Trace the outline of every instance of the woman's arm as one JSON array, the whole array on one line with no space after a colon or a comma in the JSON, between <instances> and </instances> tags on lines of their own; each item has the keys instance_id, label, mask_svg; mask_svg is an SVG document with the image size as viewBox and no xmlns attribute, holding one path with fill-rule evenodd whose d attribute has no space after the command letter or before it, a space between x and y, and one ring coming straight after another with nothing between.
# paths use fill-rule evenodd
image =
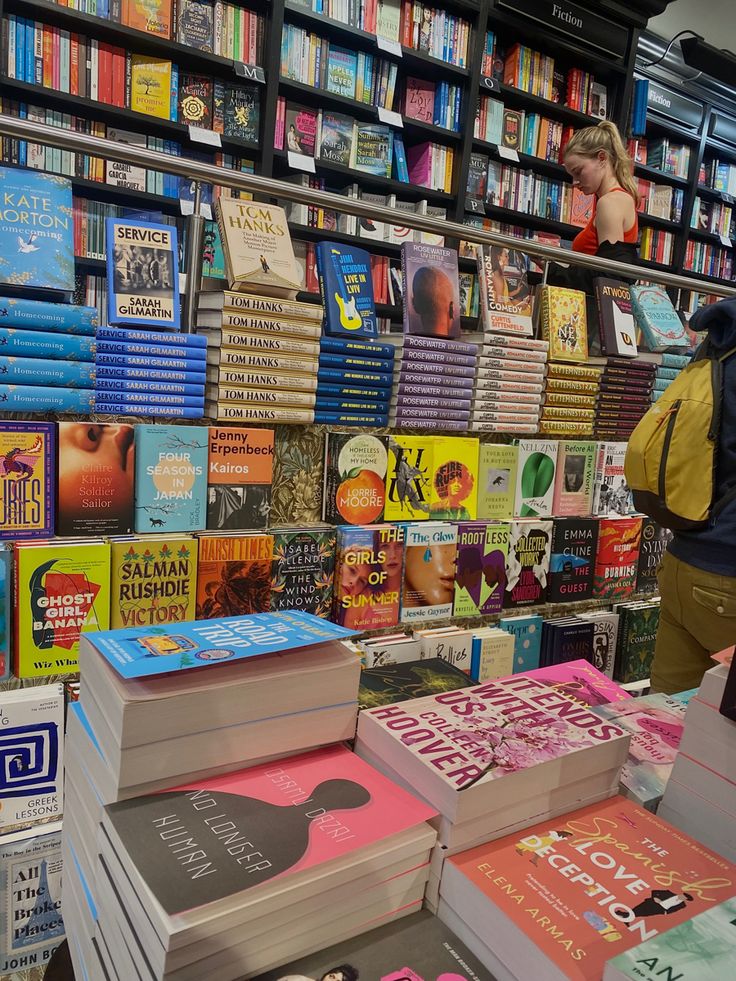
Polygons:
<instances>
[{"instance_id":1,"label":"woman's arm","mask_svg":"<svg viewBox=\"0 0 736 981\"><path fill-rule=\"evenodd\" d=\"M613 244L617 242L622 242L624 238L625 224L629 209L629 200L627 195L615 193L605 195L598 200L596 210L595 225L599 243L609 242Z\"/></svg>"}]
</instances>

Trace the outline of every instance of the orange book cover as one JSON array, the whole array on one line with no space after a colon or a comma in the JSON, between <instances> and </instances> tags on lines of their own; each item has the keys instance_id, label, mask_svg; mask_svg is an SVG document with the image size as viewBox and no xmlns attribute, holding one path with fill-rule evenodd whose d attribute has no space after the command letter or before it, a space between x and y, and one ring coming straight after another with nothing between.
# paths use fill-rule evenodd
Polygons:
<instances>
[{"instance_id":1,"label":"orange book cover","mask_svg":"<svg viewBox=\"0 0 736 981\"><path fill-rule=\"evenodd\" d=\"M539 949L570 981L600 981L606 961L736 895L736 867L629 800L616 796L478 847L447 860L455 867ZM481 899L470 916L502 930L496 915L488 917ZM510 942L502 959L513 974L516 951ZM485 942L494 945L489 929L485 931ZM458 878L452 873L447 888Z\"/></svg>"},{"instance_id":2,"label":"orange book cover","mask_svg":"<svg viewBox=\"0 0 736 981\"><path fill-rule=\"evenodd\" d=\"M274 451L274 431L269 429L212 426L208 430L208 482L207 527L211 530L258 530L266 527L271 504Z\"/></svg>"},{"instance_id":3,"label":"orange book cover","mask_svg":"<svg viewBox=\"0 0 736 981\"><path fill-rule=\"evenodd\" d=\"M271 569L273 554L273 536L268 534L232 535L205 535L200 536L197 575L196 619L209 619L265 612L270 611Z\"/></svg>"},{"instance_id":4,"label":"orange book cover","mask_svg":"<svg viewBox=\"0 0 736 981\"><path fill-rule=\"evenodd\" d=\"M579 188L575 187L572 192L569 223L581 227L585 227L592 216L593 210L594 195L585 195Z\"/></svg>"},{"instance_id":5,"label":"orange book cover","mask_svg":"<svg viewBox=\"0 0 736 981\"><path fill-rule=\"evenodd\" d=\"M122 22L129 27L140 31L169 39L171 35L172 9L172 0L123 0L122 11Z\"/></svg>"}]
</instances>

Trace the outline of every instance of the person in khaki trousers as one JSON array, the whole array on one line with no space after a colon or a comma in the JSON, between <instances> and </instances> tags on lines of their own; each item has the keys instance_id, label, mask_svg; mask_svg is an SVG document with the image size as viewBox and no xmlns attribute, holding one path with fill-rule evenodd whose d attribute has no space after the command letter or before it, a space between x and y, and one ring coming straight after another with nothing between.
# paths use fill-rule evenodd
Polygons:
<instances>
[{"instance_id":1,"label":"person in khaki trousers","mask_svg":"<svg viewBox=\"0 0 736 981\"><path fill-rule=\"evenodd\" d=\"M652 690L669 694L700 686L703 674L714 665L710 655L736 643L736 353L724 360L720 428L716 464L714 501L722 505L717 514L703 530L675 534L663 559L658 578L661 597L660 622L651 674ZM690 325L695 332L707 331L715 351L724 354L736 346L736 299L729 299L701 308L691 319Z\"/></svg>"}]
</instances>

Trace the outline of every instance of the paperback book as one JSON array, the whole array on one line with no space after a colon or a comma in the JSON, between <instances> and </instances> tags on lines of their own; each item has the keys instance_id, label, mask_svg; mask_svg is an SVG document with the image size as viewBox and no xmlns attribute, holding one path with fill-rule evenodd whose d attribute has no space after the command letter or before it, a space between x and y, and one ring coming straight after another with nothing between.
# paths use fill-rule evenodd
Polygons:
<instances>
[{"instance_id":1,"label":"paperback book","mask_svg":"<svg viewBox=\"0 0 736 981\"><path fill-rule=\"evenodd\" d=\"M370 256L365 250L355 247L347 247L331 242L319 242L315 249L321 296L324 307L324 331L327 336L376 338L378 334Z\"/></svg>"},{"instance_id":2,"label":"paperback book","mask_svg":"<svg viewBox=\"0 0 736 981\"><path fill-rule=\"evenodd\" d=\"M521 517L539 516L544 517L553 515L553 505L558 446L557 441L533 440L522 440L518 444L518 458L515 502L516 514Z\"/></svg>"},{"instance_id":3,"label":"paperback book","mask_svg":"<svg viewBox=\"0 0 736 981\"><path fill-rule=\"evenodd\" d=\"M198 620L248 615L268 612L270 608L271 580L271 566L273 558L273 536L269 534L233 534L221 536L207 534L200 536L197 573L196 616Z\"/></svg>"},{"instance_id":4,"label":"paperback book","mask_svg":"<svg viewBox=\"0 0 736 981\"><path fill-rule=\"evenodd\" d=\"M404 574L401 607L401 620L405 623L421 620L441 619L448 618L452 612L458 532L457 526L449 523L429 521L405 526L405 543Z\"/></svg>"},{"instance_id":5,"label":"paperback book","mask_svg":"<svg viewBox=\"0 0 736 981\"><path fill-rule=\"evenodd\" d=\"M482 519L508 519L514 516L518 458L519 450L517 445L513 444L506 445L502 444L482 443L479 449L478 493L478 517Z\"/></svg>"},{"instance_id":6,"label":"paperback book","mask_svg":"<svg viewBox=\"0 0 736 981\"><path fill-rule=\"evenodd\" d=\"M388 664L363 669L360 676L359 705L362 710L423 697L442 691L452 691L467 687L472 683L468 674L442 658L436 657Z\"/></svg>"},{"instance_id":7,"label":"paperback book","mask_svg":"<svg viewBox=\"0 0 736 981\"><path fill-rule=\"evenodd\" d=\"M477 248L478 273L480 292L480 305L484 330L526 337L533 337L532 299L527 280L528 259L523 253L498 246L483 246Z\"/></svg>"},{"instance_id":8,"label":"paperback book","mask_svg":"<svg viewBox=\"0 0 736 981\"><path fill-rule=\"evenodd\" d=\"M12 646L11 627L13 619L12 576L12 544L0 543L0 682L8 680L11 676L12 658Z\"/></svg>"},{"instance_id":9,"label":"paperback book","mask_svg":"<svg viewBox=\"0 0 736 981\"><path fill-rule=\"evenodd\" d=\"M623 684L649 680L660 619L660 606L658 601L625 604L619 609L620 623L614 677Z\"/></svg>"},{"instance_id":10,"label":"paperback book","mask_svg":"<svg viewBox=\"0 0 736 981\"><path fill-rule=\"evenodd\" d=\"M629 286L623 282L601 278L596 278L595 283L599 322L599 331L602 350L604 355L633 358L637 356L636 329L633 314Z\"/></svg>"},{"instance_id":11,"label":"paperback book","mask_svg":"<svg viewBox=\"0 0 736 981\"><path fill-rule=\"evenodd\" d=\"M673 347L687 348L689 344L683 323L675 309L664 287L651 284L630 286L630 291L633 313L637 326L641 332L647 349L654 352L665 351Z\"/></svg>"},{"instance_id":12,"label":"paperback book","mask_svg":"<svg viewBox=\"0 0 736 981\"><path fill-rule=\"evenodd\" d=\"M639 560L637 572L636 587L636 592L652 592L657 590L658 586L657 577L658 569L668 545L672 538L672 532L662 527L652 518L645 515L642 519L642 527Z\"/></svg>"},{"instance_id":13,"label":"paperback book","mask_svg":"<svg viewBox=\"0 0 736 981\"><path fill-rule=\"evenodd\" d=\"M3 420L0 424L0 539L49 538L54 533L56 453L55 427L53 423Z\"/></svg>"},{"instance_id":14,"label":"paperback book","mask_svg":"<svg viewBox=\"0 0 736 981\"><path fill-rule=\"evenodd\" d=\"M588 516L592 511L597 455L597 443L590 441L561 440L559 444L556 466L553 502L553 511L556 516Z\"/></svg>"},{"instance_id":15,"label":"paperback book","mask_svg":"<svg viewBox=\"0 0 736 981\"><path fill-rule=\"evenodd\" d=\"M108 319L109 324L124 326L140 326L178 330L180 326L178 245L176 226L146 222L135 219L107 218L106 222Z\"/></svg>"},{"instance_id":16,"label":"paperback book","mask_svg":"<svg viewBox=\"0 0 736 981\"><path fill-rule=\"evenodd\" d=\"M323 505L322 519L330 524L342 524L363 525L381 521L386 499L386 480L389 454L387 449L389 437L369 434L352 435L345 433L329 432L326 437L324 466Z\"/></svg>"},{"instance_id":17,"label":"paperback book","mask_svg":"<svg viewBox=\"0 0 736 981\"><path fill-rule=\"evenodd\" d=\"M389 521L423 520L429 517L430 506L433 451L434 441L428 436L389 435L388 444L388 457L386 479L386 499L384 513L384 520Z\"/></svg>"},{"instance_id":18,"label":"paperback book","mask_svg":"<svg viewBox=\"0 0 736 981\"><path fill-rule=\"evenodd\" d=\"M138 534L158 530L166 534L200 530L206 527L206 516L209 430L205 427L195 426L155 425L135 425L135 447L137 464L135 470L135 530Z\"/></svg>"},{"instance_id":19,"label":"paperback book","mask_svg":"<svg viewBox=\"0 0 736 981\"><path fill-rule=\"evenodd\" d=\"M585 294L581 291L552 286L544 286L541 291L540 306L540 319L543 339L549 342L549 358L556 361L587 362L588 346Z\"/></svg>"},{"instance_id":20,"label":"paperback book","mask_svg":"<svg viewBox=\"0 0 736 981\"><path fill-rule=\"evenodd\" d=\"M111 540L111 596L110 629L134 627L157 626L194 620L195 610L198 540L190 536L150 535Z\"/></svg>"},{"instance_id":21,"label":"paperback book","mask_svg":"<svg viewBox=\"0 0 736 981\"><path fill-rule=\"evenodd\" d=\"M637 517L628 518L602 518L599 523L599 537L594 576L594 597L613 600L623 599L633 591L635 586L641 537L642 519Z\"/></svg>"},{"instance_id":22,"label":"paperback book","mask_svg":"<svg viewBox=\"0 0 736 981\"><path fill-rule=\"evenodd\" d=\"M553 522L549 520L526 519L513 521L510 527L510 534L506 568L506 588L503 606L509 608L541 604L546 601L550 563Z\"/></svg>"},{"instance_id":23,"label":"paperback book","mask_svg":"<svg viewBox=\"0 0 736 981\"><path fill-rule=\"evenodd\" d=\"M512 617L501 617L499 621L499 627L514 636L514 664L513 673L528 672L539 668L543 619L541 615L534 614Z\"/></svg>"},{"instance_id":24,"label":"paperback book","mask_svg":"<svg viewBox=\"0 0 736 981\"><path fill-rule=\"evenodd\" d=\"M554 519L547 600L553 603L570 602L589 599L593 596L593 583L598 537L598 520L593 518L564 517Z\"/></svg>"},{"instance_id":25,"label":"paperback book","mask_svg":"<svg viewBox=\"0 0 736 981\"><path fill-rule=\"evenodd\" d=\"M334 618L339 625L361 632L380 627L389 627L398 623L401 595L405 531L403 527L386 525L363 526L340 526L337 530L336 546L337 550L334 583Z\"/></svg>"},{"instance_id":26,"label":"paperback book","mask_svg":"<svg viewBox=\"0 0 736 981\"><path fill-rule=\"evenodd\" d=\"M295 610L312 614L319 617L328 618L332 608L334 563L335 559L335 530L327 526L310 526L298 528L272 528L273 542L273 556L271 586L271 609L275 611L282 610Z\"/></svg>"},{"instance_id":27,"label":"paperback book","mask_svg":"<svg viewBox=\"0 0 736 981\"><path fill-rule=\"evenodd\" d=\"M510 525L504 522L495 523L479 521L459 524L453 610L453 617L478 616L499 613L502 608L506 582L505 570L509 544Z\"/></svg>"},{"instance_id":28,"label":"paperback book","mask_svg":"<svg viewBox=\"0 0 736 981\"><path fill-rule=\"evenodd\" d=\"M449 521L475 520L477 516L477 485L476 476L478 469L479 443L478 438L468 437L434 437L432 441L432 471L430 489L430 516L434 519Z\"/></svg>"},{"instance_id":29,"label":"paperback book","mask_svg":"<svg viewBox=\"0 0 736 981\"><path fill-rule=\"evenodd\" d=\"M458 257L455 250L425 244L403 243L401 251L401 261L404 303L404 333L440 338L458 338L460 334L460 324L461 310L459 288Z\"/></svg>"},{"instance_id":30,"label":"paperback book","mask_svg":"<svg viewBox=\"0 0 736 981\"><path fill-rule=\"evenodd\" d=\"M271 504L274 446L274 433L271 429L212 426L208 431L207 524L208 530L264 529L267 525Z\"/></svg>"}]
</instances>

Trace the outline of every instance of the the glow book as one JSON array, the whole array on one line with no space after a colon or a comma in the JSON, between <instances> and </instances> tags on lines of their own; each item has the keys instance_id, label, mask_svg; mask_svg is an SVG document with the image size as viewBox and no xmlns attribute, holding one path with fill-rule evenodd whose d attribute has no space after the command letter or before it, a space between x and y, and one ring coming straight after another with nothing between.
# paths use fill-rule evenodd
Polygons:
<instances>
[{"instance_id":1,"label":"the glow book","mask_svg":"<svg viewBox=\"0 0 736 981\"><path fill-rule=\"evenodd\" d=\"M188 621L194 618L198 543L196 538L185 536L150 535L111 540L111 600L110 627L114 629L138 626L157 626Z\"/></svg>"},{"instance_id":2,"label":"the glow book","mask_svg":"<svg viewBox=\"0 0 736 981\"><path fill-rule=\"evenodd\" d=\"M197 577L197 619L211 619L268 612L270 608L271 580L271 565L273 553L273 537L268 534L252 534L210 535L200 536Z\"/></svg>"},{"instance_id":3,"label":"the glow book","mask_svg":"<svg viewBox=\"0 0 736 981\"><path fill-rule=\"evenodd\" d=\"M407 623L429 619L448 618L452 612L455 578L455 566L457 551L457 526L448 522L428 521L405 526L405 543L404 574L401 607L401 621Z\"/></svg>"},{"instance_id":4,"label":"the glow book","mask_svg":"<svg viewBox=\"0 0 736 981\"><path fill-rule=\"evenodd\" d=\"M389 525L371 525L367 526L342 526L337 529L337 552L334 585L334 604L333 617L340 625L360 631L381 627L389 627L398 623L401 592L404 544L404 527Z\"/></svg>"},{"instance_id":5,"label":"the glow book","mask_svg":"<svg viewBox=\"0 0 736 981\"><path fill-rule=\"evenodd\" d=\"M56 436L54 423L2 421L0 425L0 539L50 537L54 530L54 483L56 452Z\"/></svg>"}]
</instances>

